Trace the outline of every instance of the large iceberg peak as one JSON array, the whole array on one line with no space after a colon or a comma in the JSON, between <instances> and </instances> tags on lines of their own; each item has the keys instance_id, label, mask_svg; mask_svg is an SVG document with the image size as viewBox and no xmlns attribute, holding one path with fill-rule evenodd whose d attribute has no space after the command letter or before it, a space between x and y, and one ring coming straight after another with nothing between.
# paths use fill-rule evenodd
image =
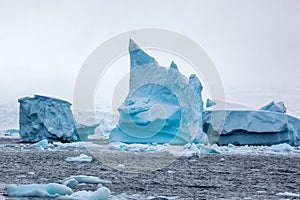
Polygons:
<instances>
[{"instance_id":1,"label":"large iceberg peak","mask_svg":"<svg viewBox=\"0 0 300 200\"><path fill-rule=\"evenodd\" d=\"M183 145L192 141L205 142L206 135L202 130L202 115L203 103L201 95L202 86L198 78L192 74L190 82L184 75L180 73L176 64L172 62L170 68L160 66L155 59L146 53L130 38L129 47L130 61L131 65L130 70L130 83L129 92L123 104L118 110L120 114L119 123L111 132L109 138L110 142L139 143L156 143L160 144L165 143Z\"/></svg>"},{"instance_id":2,"label":"large iceberg peak","mask_svg":"<svg viewBox=\"0 0 300 200\"><path fill-rule=\"evenodd\" d=\"M130 39L129 42L129 48L128 48L130 56L130 61L131 69L135 68L136 67L151 64L158 64L158 63L154 58L150 56L146 53L135 43L133 39Z\"/></svg>"}]
</instances>

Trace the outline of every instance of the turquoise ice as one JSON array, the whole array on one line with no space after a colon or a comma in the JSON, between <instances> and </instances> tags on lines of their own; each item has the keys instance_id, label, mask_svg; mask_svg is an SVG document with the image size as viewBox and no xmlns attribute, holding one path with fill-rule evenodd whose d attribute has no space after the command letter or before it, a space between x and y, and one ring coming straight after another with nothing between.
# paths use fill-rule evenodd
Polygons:
<instances>
[{"instance_id":1,"label":"turquoise ice","mask_svg":"<svg viewBox=\"0 0 300 200\"><path fill-rule=\"evenodd\" d=\"M130 88L129 93L124 102L118 109L120 114L120 118L118 126L112 130L109 139L112 142L137 143L156 143L161 144L163 143L178 144L182 145L190 142L206 142L206 135L202 130L202 117L203 103L201 94L202 90L202 86L196 75L192 75L188 78L181 74L176 64L172 61L169 68L160 66L156 60L144 51L131 39L129 43L130 63Z\"/></svg>"}]
</instances>

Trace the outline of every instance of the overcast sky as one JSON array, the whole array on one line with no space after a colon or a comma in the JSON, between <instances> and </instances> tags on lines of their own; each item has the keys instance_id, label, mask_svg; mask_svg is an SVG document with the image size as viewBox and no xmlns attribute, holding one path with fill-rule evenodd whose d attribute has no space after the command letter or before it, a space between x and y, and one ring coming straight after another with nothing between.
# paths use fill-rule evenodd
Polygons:
<instances>
[{"instance_id":1,"label":"overcast sky","mask_svg":"<svg viewBox=\"0 0 300 200\"><path fill-rule=\"evenodd\" d=\"M242 1L238 0L177 1L173 0L128 1L56 0L0 0L0 101L16 101L17 98L38 93L58 97L72 101L74 85L78 73L84 61L93 50L103 42L120 33L139 28L152 27L172 30L185 35L195 41L204 49L214 62L219 72L226 90L235 87L258 86L262 88L284 86L292 90L299 88L300 84L300 0L246 0Z\"/></svg>"}]
</instances>

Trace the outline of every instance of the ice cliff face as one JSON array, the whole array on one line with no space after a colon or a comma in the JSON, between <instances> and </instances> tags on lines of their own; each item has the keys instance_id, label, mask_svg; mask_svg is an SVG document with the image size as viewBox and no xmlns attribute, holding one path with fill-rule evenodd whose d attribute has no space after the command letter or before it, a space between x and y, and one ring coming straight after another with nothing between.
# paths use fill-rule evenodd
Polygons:
<instances>
[{"instance_id":1,"label":"ice cliff face","mask_svg":"<svg viewBox=\"0 0 300 200\"><path fill-rule=\"evenodd\" d=\"M71 142L79 140L79 138L75 126L75 122L70 108L71 104L65 101L53 98L43 96L35 95L33 98L29 97L22 98L18 100L20 104L20 119L19 123L20 129L20 137L23 142L37 142L43 139L47 139L48 141L52 141Z\"/></svg>"},{"instance_id":2,"label":"ice cliff face","mask_svg":"<svg viewBox=\"0 0 300 200\"><path fill-rule=\"evenodd\" d=\"M271 145L285 143L296 146L300 145L300 121L299 119L285 114L281 112L277 112L265 110L217 110L209 109L204 112L204 131L208 134L210 142L216 142L222 145L232 144L243 145Z\"/></svg>"},{"instance_id":3,"label":"ice cliff face","mask_svg":"<svg viewBox=\"0 0 300 200\"><path fill-rule=\"evenodd\" d=\"M146 53L131 39L129 44L130 62L130 88L129 93L124 102L119 108L120 118L118 126L112 130L109 139L111 142L140 143L158 143L185 144L192 141L203 142L206 140L206 135L202 130L202 117L203 103L201 94L202 90L202 86L199 80L195 75L191 75L188 79L180 73L176 64L172 62L170 68L168 69L159 65L157 61Z\"/></svg>"}]
</instances>

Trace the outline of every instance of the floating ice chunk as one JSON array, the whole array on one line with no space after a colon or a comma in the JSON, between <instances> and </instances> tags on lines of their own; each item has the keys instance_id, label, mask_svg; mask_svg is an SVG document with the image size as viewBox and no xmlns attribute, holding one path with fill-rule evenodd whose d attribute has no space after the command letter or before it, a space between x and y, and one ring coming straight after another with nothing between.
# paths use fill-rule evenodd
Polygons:
<instances>
[{"instance_id":1,"label":"floating ice chunk","mask_svg":"<svg viewBox=\"0 0 300 200\"><path fill-rule=\"evenodd\" d=\"M207 154L219 154L220 152L216 149L214 145L209 145L199 144L191 143L186 145L187 149L183 154L183 156L187 157L196 156Z\"/></svg>"},{"instance_id":2,"label":"floating ice chunk","mask_svg":"<svg viewBox=\"0 0 300 200\"><path fill-rule=\"evenodd\" d=\"M287 152L294 151L294 148L288 144L284 143L283 144L273 145L269 147L269 149L275 152Z\"/></svg>"},{"instance_id":3,"label":"floating ice chunk","mask_svg":"<svg viewBox=\"0 0 300 200\"><path fill-rule=\"evenodd\" d=\"M28 177L25 175L16 175L16 178L20 179Z\"/></svg>"},{"instance_id":4,"label":"floating ice chunk","mask_svg":"<svg viewBox=\"0 0 300 200\"><path fill-rule=\"evenodd\" d=\"M261 108L260 109L260 110L273 111L273 112L286 113L287 110L286 107L282 101L276 103L273 101L271 102L270 103L266 105Z\"/></svg>"},{"instance_id":5,"label":"floating ice chunk","mask_svg":"<svg viewBox=\"0 0 300 200\"><path fill-rule=\"evenodd\" d=\"M69 143L53 142L53 144L59 148L77 148L81 149L86 148L86 145L90 145L90 143L88 142L79 142Z\"/></svg>"},{"instance_id":6,"label":"floating ice chunk","mask_svg":"<svg viewBox=\"0 0 300 200\"><path fill-rule=\"evenodd\" d=\"M48 141L47 139L44 139L34 144L34 146L44 147L42 148L47 147L50 145L51 145Z\"/></svg>"},{"instance_id":7,"label":"floating ice chunk","mask_svg":"<svg viewBox=\"0 0 300 200\"><path fill-rule=\"evenodd\" d=\"M109 184L113 183L109 180L100 179L99 177L91 176L80 175L76 176L72 176L67 178L62 181L65 186L67 184L69 180L75 180L79 183L93 184L97 184L101 183L102 184Z\"/></svg>"},{"instance_id":8,"label":"floating ice chunk","mask_svg":"<svg viewBox=\"0 0 300 200\"><path fill-rule=\"evenodd\" d=\"M66 160L68 162L92 162L93 158L94 157L83 154L78 155L80 156L74 157L67 157Z\"/></svg>"},{"instance_id":9,"label":"floating ice chunk","mask_svg":"<svg viewBox=\"0 0 300 200\"><path fill-rule=\"evenodd\" d=\"M126 168L124 164L119 164L115 167L121 169L125 169Z\"/></svg>"},{"instance_id":10,"label":"floating ice chunk","mask_svg":"<svg viewBox=\"0 0 300 200\"><path fill-rule=\"evenodd\" d=\"M64 185L53 183L49 183L51 184L39 184L17 185L7 185L6 188L8 196L17 197L53 197L61 195L71 195L73 192L70 188Z\"/></svg>"},{"instance_id":11,"label":"floating ice chunk","mask_svg":"<svg viewBox=\"0 0 300 200\"><path fill-rule=\"evenodd\" d=\"M286 192L281 192L276 194L278 196L295 197L300 197L300 194L296 193Z\"/></svg>"},{"instance_id":12,"label":"floating ice chunk","mask_svg":"<svg viewBox=\"0 0 300 200\"><path fill-rule=\"evenodd\" d=\"M110 190L106 187L102 187L100 188L94 192L90 191L80 191L76 192L69 196L62 199L82 200L105 200L109 198L110 194Z\"/></svg>"},{"instance_id":13,"label":"floating ice chunk","mask_svg":"<svg viewBox=\"0 0 300 200\"><path fill-rule=\"evenodd\" d=\"M53 98L37 95L32 98L28 97L22 98L18 100L20 104L20 136L22 141L27 142L37 142L43 139L47 139L49 141L54 141L71 142L79 140L74 121L72 113L70 108L71 104L69 102Z\"/></svg>"},{"instance_id":14,"label":"floating ice chunk","mask_svg":"<svg viewBox=\"0 0 300 200\"><path fill-rule=\"evenodd\" d=\"M62 184L67 186L68 187L74 187L78 185L80 183L74 178L69 178L71 179L64 180Z\"/></svg>"}]
</instances>

